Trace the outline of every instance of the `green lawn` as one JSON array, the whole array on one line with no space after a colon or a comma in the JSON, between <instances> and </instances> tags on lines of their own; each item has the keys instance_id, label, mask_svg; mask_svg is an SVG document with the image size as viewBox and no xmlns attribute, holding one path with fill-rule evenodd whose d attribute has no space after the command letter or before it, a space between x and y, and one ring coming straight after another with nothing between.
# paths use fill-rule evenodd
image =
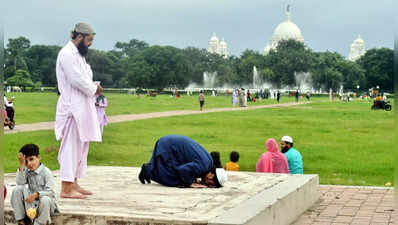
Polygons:
<instances>
[{"instance_id":1,"label":"green lawn","mask_svg":"<svg viewBox=\"0 0 398 225\"><path fill-rule=\"evenodd\" d=\"M368 185L382 186L387 182L393 182L393 158L391 152L391 146L393 135L393 113L384 111L370 111L370 103L357 101L348 103L336 101L332 103L325 101L319 101L309 104L286 108L272 108L247 111L223 112L135 121L108 125L105 129L103 142L91 144L88 161L90 165L129 166L139 166L150 158L154 143L159 137L170 134L180 134L188 136L199 142L209 151L221 151L223 165L227 162L230 151L235 150L241 154L239 163L242 171L254 171L259 156L265 151L264 143L267 138L272 137L278 140L284 135L291 135L295 141L295 146L302 154L304 162L304 172L308 174L317 173L320 177L320 184ZM37 143L41 148L43 162L52 169L57 169L57 151L59 144L55 140L53 131L35 132L5 135L4 142L4 156L5 172L14 172L17 167L17 151L25 143ZM152 106L141 106L141 113L154 106L151 101L167 102L179 100L164 97L156 99L140 99L130 96L126 96L126 100L142 104L148 104ZM158 108L167 109L181 109L182 105L194 108L195 104L190 105L185 96L175 105L168 106L164 105ZM225 98L225 103L220 103L220 107L229 105L229 99Z\"/></svg>"},{"instance_id":2,"label":"green lawn","mask_svg":"<svg viewBox=\"0 0 398 225\"><path fill-rule=\"evenodd\" d=\"M108 93L107 96L109 106L107 109L107 115L134 114L179 110L199 110L198 96L188 96L184 95L179 99L170 97L169 95L159 95L155 97L151 97L143 96L139 98L137 95L133 95ZM16 112L15 119L17 124L31 123L49 121L54 121L57 101L58 97L55 93L41 93L37 92L31 93L26 92L24 93L8 93L6 94L9 99L14 95L16 99L14 104ZM215 108L232 107L232 96L217 96L219 97L206 96L204 109ZM253 103L249 102L249 106L253 105L270 104L275 104L276 100L267 99L269 100ZM294 101L294 97L281 97L281 103Z\"/></svg>"}]
</instances>

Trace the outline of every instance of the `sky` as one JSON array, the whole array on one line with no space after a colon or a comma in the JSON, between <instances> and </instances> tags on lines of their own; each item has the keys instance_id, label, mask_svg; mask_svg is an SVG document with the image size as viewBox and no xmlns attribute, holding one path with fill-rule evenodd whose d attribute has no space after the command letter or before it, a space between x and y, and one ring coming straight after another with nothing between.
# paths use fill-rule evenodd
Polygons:
<instances>
[{"instance_id":1,"label":"sky","mask_svg":"<svg viewBox=\"0 0 398 225\"><path fill-rule=\"evenodd\" d=\"M382 47L394 48L394 22L397 18L393 12L398 7L398 0L241 0L114 0L34 0L19 0L6 2L2 13L4 32L4 45L8 39L23 36L29 39L32 44L57 45L62 46L66 44L69 39L69 33L77 22L87 22L91 24L97 33L93 48L104 50L112 50L117 41L127 42L133 38L144 41L152 45L169 45L181 48L190 47L207 48L211 36L214 31L219 39L224 37L228 45L228 49L231 54L238 56L246 49L256 50L262 52L272 35L277 25L285 20L286 5L290 4L291 17L293 22L300 28L306 45L313 50L318 52L327 50L340 53L347 58L352 42L360 35L364 39L366 49Z\"/></svg>"}]
</instances>

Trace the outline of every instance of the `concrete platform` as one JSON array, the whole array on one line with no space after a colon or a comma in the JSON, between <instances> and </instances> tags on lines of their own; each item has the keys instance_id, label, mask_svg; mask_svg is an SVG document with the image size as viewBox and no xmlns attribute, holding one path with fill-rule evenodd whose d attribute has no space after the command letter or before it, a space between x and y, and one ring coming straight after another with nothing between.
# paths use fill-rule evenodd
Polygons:
<instances>
[{"instance_id":1,"label":"concrete platform","mask_svg":"<svg viewBox=\"0 0 398 225\"><path fill-rule=\"evenodd\" d=\"M136 179L141 168L127 167L88 167L88 177L80 181L81 186L93 191L94 195L84 200L66 199L58 199L62 215L53 217L55 225L76 225L80 224L113 225L163 225L167 224L184 225L257 225L267 224L276 225L285 225L290 224L309 208L318 201L320 194L318 187L318 175L295 175L237 172L229 172L229 181L224 188L210 189L175 188L165 187L155 183L143 185ZM15 174L6 174L4 179L9 191L5 203L6 224L15 224L10 203L11 192L15 185ZM57 186L55 191L60 192L60 183L57 170L54 174Z\"/></svg>"}]
</instances>

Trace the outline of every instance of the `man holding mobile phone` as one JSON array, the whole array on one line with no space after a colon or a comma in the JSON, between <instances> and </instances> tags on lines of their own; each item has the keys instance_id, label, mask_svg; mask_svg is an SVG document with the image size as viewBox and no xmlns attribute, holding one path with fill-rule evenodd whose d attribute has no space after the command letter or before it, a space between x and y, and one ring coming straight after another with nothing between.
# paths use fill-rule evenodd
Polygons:
<instances>
[{"instance_id":1,"label":"man holding mobile phone","mask_svg":"<svg viewBox=\"0 0 398 225\"><path fill-rule=\"evenodd\" d=\"M56 139L61 140L61 144L58 155L58 160L60 167L60 177L62 184L60 198L75 198L82 199L93 193L80 187L77 179L86 176L87 162L87 158L89 147L89 142L93 141L97 142L101 142L101 133L95 107L95 96L102 93L102 88L100 84L93 82L93 74L90 66L86 61L88 50L94 40L95 33L92 27L86 23L77 23L71 34L71 39L66 46L62 48L58 55L56 66L57 83L60 94L58 100L56 114L55 131Z\"/></svg>"}]
</instances>

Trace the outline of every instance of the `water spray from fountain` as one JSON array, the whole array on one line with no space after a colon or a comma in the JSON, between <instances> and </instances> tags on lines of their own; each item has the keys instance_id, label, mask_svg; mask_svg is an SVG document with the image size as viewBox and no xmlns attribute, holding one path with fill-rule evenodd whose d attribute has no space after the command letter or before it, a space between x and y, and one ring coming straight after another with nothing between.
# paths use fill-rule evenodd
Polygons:
<instances>
[{"instance_id":1,"label":"water spray from fountain","mask_svg":"<svg viewBox=\"0 0 398 225\"><path fill-rule=\"evenodd\" d=\"M207 71L203 73L203 87L206 88L215 88L216 79L217 75L217 72L207 72Z\"/></svg>"}]
</instances>

